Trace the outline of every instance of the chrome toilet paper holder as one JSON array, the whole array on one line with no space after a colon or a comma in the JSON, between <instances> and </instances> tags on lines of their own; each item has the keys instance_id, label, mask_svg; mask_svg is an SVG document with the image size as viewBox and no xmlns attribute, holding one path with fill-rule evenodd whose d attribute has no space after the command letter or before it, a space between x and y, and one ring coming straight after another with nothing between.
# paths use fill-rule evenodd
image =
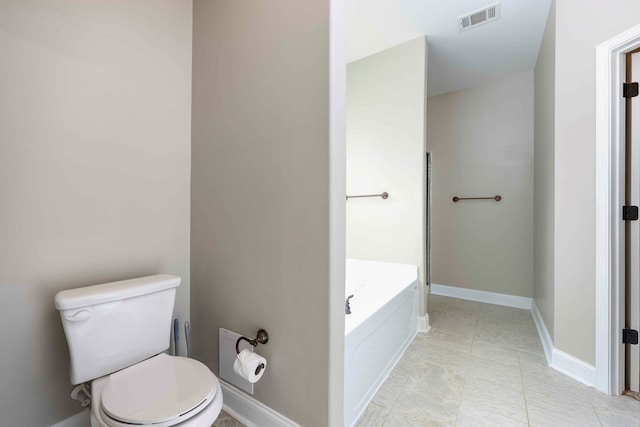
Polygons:
<instances>
[{"instance_id":1,"label":"chrome toilet paper holder","mask_svg":"<svg viewBox=\"0 0 640 427\"><path fill-rule=\"evenodd\" d=\"M255 348L258 344L265 344L268 342L269 338L267 331L263 329L258 330L258 331L255 339L250 339L242 335L236 342L236 353L238 354L240 353L239 346L240 341L245 340Z\"/></svg>"}]
</instances>

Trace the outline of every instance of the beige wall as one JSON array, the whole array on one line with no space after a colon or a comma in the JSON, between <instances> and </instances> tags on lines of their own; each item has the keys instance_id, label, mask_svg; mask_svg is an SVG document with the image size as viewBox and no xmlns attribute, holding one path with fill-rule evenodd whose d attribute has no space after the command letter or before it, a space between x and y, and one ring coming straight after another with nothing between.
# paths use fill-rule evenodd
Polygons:
<instances>
[{"instance_id":1,"label":"beige wall","mask_svg":"<svg viewBox=\"0 0 640 427\"><path fill-rule=\"evenodd\" d=\"M182 277L175 314L183 320L189 317L189 203L192 3L180 0L94 1L7 0L0 2L0 192L0 304L3 344L0 360L0 424L8 426L49 426L81 410L80 406L69 398L68 353L59 317L52 301L58 290L161 272L172 273Z\"/></svg>"},{"instance_id":2,"label":"beige wall","mask_svg":"<svg viewBox=\"0 0 640 427\"><path fill-rule=\"evenodd\" d=\"M638 24L640 12L640 3L634 0L612 0L604 2L596 0L556 0L556 39L555 174L555 291L554 342L556 347L588 363L595 363L595 111L595 49L597 45Z\"/></svg>"},{"instance_id":3,"label":"beige wall","mask_svg":"<svg viewBox=\"0 0 640 427\"><path fill-rule=\"evenodd\" d=\"M424 284L425 245L424 241L426 102L426 39L422 37L349 64L347 68L347 195L390 193L390 198L352 199L347 202L347 257L415 265L419 266L421 281ZM420 312L425 313L424 287L420 286Z\"/></svg>"},{"instance_id":4,"label":"beige wall","mask_svg":"<svg viewBox=\"0 0 640 427\"><path fill-rule=\"evenodd\" d=\"M533 72L525 72L479 87L453 92L428 99L427 150L432 153L432 283L526 297L531 297L533 292L533 82ZM501 194L503 201L472 201L452 202L452 196L467 197L491 196Z\"/></svg>"},{"instance_id":5,"label":"beige wall","mask_svg":"<svg viewBox=\"0 0 640 427\"><path fill-rule=\"evenodd\" d=\"M555 112L555 37L556 25L554 0L551 6L534 73L535 124L534 135L534 231L534 300L552 337L554 330L554 196L555 190L554 186Z\"/></svg>"},{"instance_id":6,"label":"beige wall","mask_svg":"<svg viewBox=\"0 0 640 427\"><path fill-rule=\"evenodd\" d=\"M279 0L275 2L245 2L214 0L194 1L192 209L192 331L195 356L218 372L218 327L252 335L262 326L269 331L270 342L258 349L270 362L266 373L255 386L254 398L304 426L325 426L329 424L329 352L335 350L329 340L329 234L329 148L329 1L302 2L294 0ZM341 322L340 345L344 326Z\"/></svg>"}]
</instances>

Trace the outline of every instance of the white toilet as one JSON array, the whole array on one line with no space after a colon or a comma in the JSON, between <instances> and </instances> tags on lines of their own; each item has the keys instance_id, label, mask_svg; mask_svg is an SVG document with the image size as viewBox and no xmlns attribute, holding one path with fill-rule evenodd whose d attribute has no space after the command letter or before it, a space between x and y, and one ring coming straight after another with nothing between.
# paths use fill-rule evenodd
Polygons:
<instances>
[{"instance_id":1,"label":"white toilet","mask_svg":"<svg viewBox=\"0 0 640 427\"><path fill-rule=\"evenodd\" d=\"M131 427L131 425L161 427L210 427L219 415L223 399L219 381L205 365L193 359L163 354L169 347L172 316L176 288L182 279L169 275L152 276L62 291L55 296L55 306L59 310L70 353L70 382L76 385L91 382L90 387L83 387L91 399L91 427Z\"/></svg>"}]
</instances>

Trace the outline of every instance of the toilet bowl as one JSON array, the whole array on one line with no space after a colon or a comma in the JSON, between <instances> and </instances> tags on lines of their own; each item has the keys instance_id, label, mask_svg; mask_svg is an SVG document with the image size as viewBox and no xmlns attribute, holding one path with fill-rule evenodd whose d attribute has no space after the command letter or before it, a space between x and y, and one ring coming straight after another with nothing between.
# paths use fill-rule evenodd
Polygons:
<instances>
[{"instance_id":1,"label":"toilet bowl","mask_svg":"<svg viewBox=\"0 0 640 427\"><path fill-rule=\"evenodd\" d=\"M121 427L142 426L165 427L211 427L222 409L223 397L219 381L206 365L194 359L164 354L169 347L170 328L176 288L180 283L180 277L168 275L152 276L62 291L55 296L55 304L60 313L71 357L70 372L71 382L88 394L90 383L91 427Z\"/></svg>"}]
</instances>

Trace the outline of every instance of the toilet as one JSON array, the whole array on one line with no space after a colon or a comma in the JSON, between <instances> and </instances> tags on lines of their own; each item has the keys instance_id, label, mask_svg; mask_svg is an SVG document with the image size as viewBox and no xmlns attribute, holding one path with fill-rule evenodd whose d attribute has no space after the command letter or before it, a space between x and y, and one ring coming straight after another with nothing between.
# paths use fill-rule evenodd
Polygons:
<instances>
[{"instance_id":1,"label":"toilet","mask_svg":"<svg viewBox=\"0 0 640 427\"><path fill-rule=\"evenodd\" d=\"M70 376L72 384L81 386L73 390L72 397L77 396L80 388L85 405L91 404L91 427L131 427L131 425L161 427L210 427L221 412L223 398L219 381L206 365L193 359L164 354L169 347L172 316L176 290L182 279L171 275L156 275L62 291L55 295L55 305L60 314L70 354Z\"/></svg>"}]
</instances>

